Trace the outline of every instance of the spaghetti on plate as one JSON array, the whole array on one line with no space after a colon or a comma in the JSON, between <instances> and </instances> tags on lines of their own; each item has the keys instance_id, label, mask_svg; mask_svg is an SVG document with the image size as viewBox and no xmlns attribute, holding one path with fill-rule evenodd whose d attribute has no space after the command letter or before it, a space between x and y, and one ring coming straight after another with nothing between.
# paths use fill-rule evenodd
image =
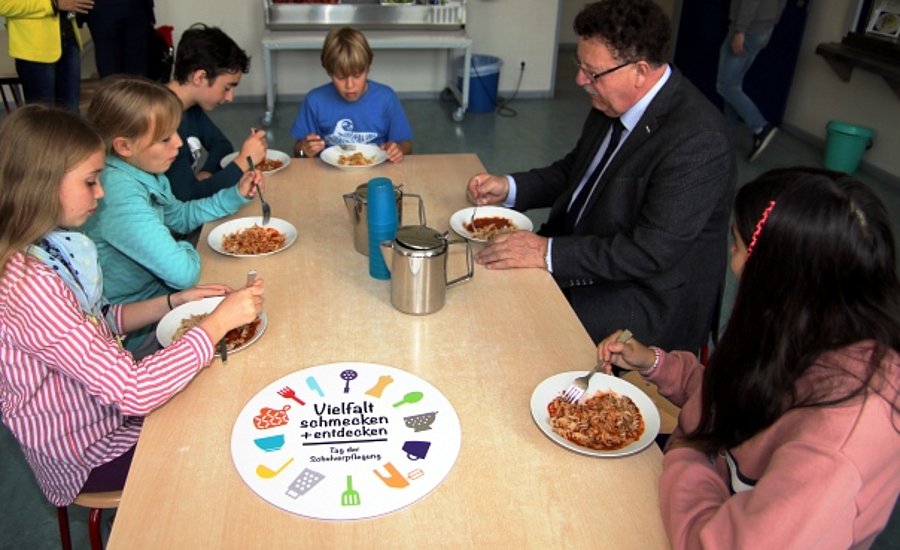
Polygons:
<instances>
[{"instance_id":1,"label":"spaghetti on plate","mask_svg":"<svg viewBox=\"0 0 900 550\"><path fill-rule=\"evenodd\" d=\"M618 450L638 440L644 432L645 424L639 409L629 397L612 392L599 391L581 402L570 403L564 399L562 395L558 396L548 405L549 423L554 431L569 441L581 446L597 450Z\"/></svg>"},{"instance_id":2,"label":"spaghetti on plate","mask_svg":"<svg viewBox=\"0 0 900 550\"><path fill-rule=\"evenodd\" d=\"M476 239L489 240L497 235L514 232L518 230L518 226L507 218L500 216L495 216L491 217L478 217L474 219L474 229L473 222L464 222L463 227L467 231Z\"/></svg>"},{"instance_id":3,"label":"spaghetti on plate","mask_svg":"<svg viewBox=\"0 0 900 550\"><path fill-rule=\"evenodd\" d=\"M226 347L228 351L233 351L247 344L255 335L262 320L258 317L253 321L230 330L225 336ZM207 312L202 314L193 314L183 319L172 337L172 341L179 339L187 332L195 327L209 315Z\"/></svg>"},{"instance_id":4,"label":"spaghetti on plate","mask_svg":"<svg viewBox=\"0 0 900 550\"><path fill-rule=\"evenodd\" d=\"M253 226L225 235L222 241L222 249L230 254L251 255L264 254L276 251L285 246L286 236L278 230L271 227L264 227L254 224Z\"/></svg>"}]
</instances>

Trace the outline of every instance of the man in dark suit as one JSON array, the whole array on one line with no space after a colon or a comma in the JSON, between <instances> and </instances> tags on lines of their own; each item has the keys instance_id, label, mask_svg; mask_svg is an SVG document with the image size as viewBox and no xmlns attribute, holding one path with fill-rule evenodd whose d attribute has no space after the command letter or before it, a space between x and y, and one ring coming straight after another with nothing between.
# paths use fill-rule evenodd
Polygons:
<instances>
[{"instance_id":1,"label":"man in dark suit","mask_svg":"<svg viewBox=\"0 0 900 550\"><path fill-rule=\"evenodd\" d=\"M478 174L467 185L468 198L477 204L499 203L521 210L551 206L547 223L536 234L522 231L496 237L475 259L489 269L533 267L549 269L592 338L597 342L618 329L628 328L642 341L651 341L665 349L697 350L708 338L716 319L726 267L727 235L736 176L735 156L721 115L694 86L666 62L671 35L668 18L652 0L604 0L587 6L575 17L578 71L576 81L591 97L592 108L574 150L549 166L506 176Z\"/></svg>"}]
</instances>

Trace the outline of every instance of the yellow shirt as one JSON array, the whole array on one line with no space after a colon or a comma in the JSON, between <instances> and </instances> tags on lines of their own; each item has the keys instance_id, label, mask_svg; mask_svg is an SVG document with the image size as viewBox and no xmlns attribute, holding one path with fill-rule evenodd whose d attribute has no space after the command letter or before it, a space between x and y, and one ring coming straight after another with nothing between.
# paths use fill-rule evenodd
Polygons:
<instances>
[{"instance_id":1,"label":"yellow shirt","mask_svg":"<svg viewBox=\"0 0 900 550\"><path fill-rule=\"evenodd\" d=\"M62 54L59 14L54 14L51 0L0 0L0 15L5 16L8 33L8 50L10 57L35 62L52 63L58 61ZM70 19L79 49L81 46L81 37L74 19Z\"/></svg>"}]
</instances>

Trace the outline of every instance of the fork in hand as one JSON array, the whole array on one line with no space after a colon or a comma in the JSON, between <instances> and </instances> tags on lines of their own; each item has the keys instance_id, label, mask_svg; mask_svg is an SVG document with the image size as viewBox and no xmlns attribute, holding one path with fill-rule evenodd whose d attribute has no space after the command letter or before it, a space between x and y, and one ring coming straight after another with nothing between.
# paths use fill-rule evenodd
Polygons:
<instances>
[{"instance_id":1,"label":"fork in hand","mask_svg":"<svg viewBox=\"0 0 900 550\"><path fill-rule=\"evenodd\" d=\"M269 222L271 217L271 209L269 205L265 200L261 191L261 190L257 184L253 184L256 188L259 198L262 204L262 224L266 226ZM255 170L255 164L250 156L248 154L247 158L247 162L250 170Z\"/></svg>"},{"instance_id":2,"label":"fork in hand","mask_svg":"<svg viewBox=\"0 0 900 550\"><path fill-rule=\"evenodd\" d=\"M305 402L298 398L295 392L291 387L285 387L280 390L278 390L278 394L283 397L287 399L292 399L301 405L305 405Z\"/></svg>"},{"instance_id":3,"label":"fork in hand","mask_svg":"<svg viewBox=\"0 0 900 550\"><path fill-rule=\"evenodd\" d=\"M576 403L581 399L587 390L591 377L603 368L609 362L603 361L598 361L597 365L588 373L580 377L576 378L563 394L563 398L570 403ZM623 343L634 335L626 328L616 340L616 342Z\"/></svg>"}]
</instances>

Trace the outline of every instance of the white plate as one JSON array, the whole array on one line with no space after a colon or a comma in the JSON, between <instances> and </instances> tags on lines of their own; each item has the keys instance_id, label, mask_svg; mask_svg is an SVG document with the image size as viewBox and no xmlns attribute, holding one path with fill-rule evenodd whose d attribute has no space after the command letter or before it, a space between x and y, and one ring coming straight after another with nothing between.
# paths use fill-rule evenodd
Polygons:
<instances>
[{"instance_id":1,"label":"white plate","mask_svg":"<svg viewBox=\"0 0 900 550\"><path fill-rule=\"evenodd\" d=\"M182 321L192 315L197 315L212 312L224 298L220 296L207 298L183 304L168 312L158 323L156 329L156 336L159 343L165 348L172 343L174 335L179 328ZM267 318L264 312L260 314L260 323L254 336L246 343L228 352L230 354L240 351L251 345L261 337L267 326ZM217 350L216 356L220 355Z\"/></svg>"},{"instance_id":2,"label":"white plate","mask_svg":"<svg viewBox=\"0 0 900 550\"><path fill-rule=\"evenodd\" d=\"M517 211L507 208L492 206L477 206L476 218L489 217L503 217L509 220L517 226L519 230L533 231L533 223L527 216ZM472 213L474 206L457 211L450 217L450 226L456 233L465 238L477 242L487 242L483 239L475 239L470 232L466 230L464 224L471 220Z\"/></svg>"},{"instance_id":3,"label":"white plate","mask_svg":"<svg viewBox=\"0 0 900 550\"><path fill-rule=\"evenodd\" d=\"M599 457L614 457L625 456L639 452L651 444L659 433L660 421L658 410L647 394L627 381L611 376L598 373L591 380L585 396L590 397L599 390L610 391L631 398L642 414L645 425L644 433L638 440L620 449L611 451L597 450L577 445L556 433L549 424L548 404L571 384L574 379L587 373L587 371L574 371L556 374L545 380L536 387L531 398L531 409L534 420L543 433L556 443L578 453Z\"/></svg>"},{"instance_id":4,"label":"white plate","mask_svg":"<svg viewBox=\"0 0 900 550\"><path fill-rule=\"evenodd\" d=\"M268 160L280 161L284 164L281 167L274 170L264 171L263 174L267 176L277 173L287 167L291 161L291 157L285 153L281 151L269 149L265 155ZM233 152L223 157L220 161L220 165L223 169L236 158L239 152Z\"/></svg>"},{"instance_id":5,"label":"white plate","mask_svg":"<svg viewBox=\"0 0 900 550\"><path fill-rule=\"evenodd\" d=\"M323 150L320 154L320 158L326 163L337 168L344 170L365 170L383 163L387 160L387 156L386 152L376 145L366 144L355 144L355 150L351 151L344 151L337 145L331 146ZM341 155L351 155L357 152L361 152L365 157L375 159L372 164L361 166L353 166L341 164L338 162Z\"/></svg>"},{"instance_id":6,"label":"white plate","mask_svg":"<svg viewBox=\"0 0 900 550\"><path fill-rule=\"evenodd\" d=\"M262 217L246 217L232 220L223 223L211 230L208 236L208 244L212 249L221 254L237 257L255 257L273 254L283 251L292 245L297 238L298 233L296 228L289 222L282 219L272 217L266 227L271 227L278 230L285 235L285 243L283 247L268 253L252 255L240 254L236 254L225 251L222 247L222 243L225 236L243 229L252 227L254 224L262 226Z\"/></svg>"}]
</instances>

